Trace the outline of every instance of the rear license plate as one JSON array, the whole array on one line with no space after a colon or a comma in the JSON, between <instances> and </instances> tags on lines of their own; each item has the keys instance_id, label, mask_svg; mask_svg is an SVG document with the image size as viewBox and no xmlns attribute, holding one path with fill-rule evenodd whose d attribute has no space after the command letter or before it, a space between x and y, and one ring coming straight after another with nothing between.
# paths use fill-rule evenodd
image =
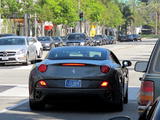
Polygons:
<instances>
[{"instance_id":1,"label":"rear license plate","mask_svg":"<svg viewBox=\"0 0 160 120\"><path fill-rule=\"evenodd\" d=\"M8 60L8 57L2 57L2 60Z\"/></svg>"},{"instance_id":2,"label":"rear license plate","mask_svg":"<svg viewBox=\"0 0 160 120\"><path fill-rule=\"evenodd\" d=\"M65 80L65 87L72 88L80 88L81 86L81 80Z\"/></svg>"}]
</instances>

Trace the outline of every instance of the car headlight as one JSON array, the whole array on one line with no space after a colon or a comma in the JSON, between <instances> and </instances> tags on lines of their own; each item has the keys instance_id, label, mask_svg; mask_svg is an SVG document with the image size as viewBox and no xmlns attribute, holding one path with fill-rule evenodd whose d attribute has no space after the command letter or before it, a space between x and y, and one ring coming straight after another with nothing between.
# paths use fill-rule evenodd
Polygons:
<instances>
[{"instance_id":1,"label":"car headlight","mask_svg":"<svg viewBox=\"0 0 160 120\"><path fill-rule=\"evenodd\" d=\"M22 49L16 52L17 55L24 54L26 53L26 49Z\"/></svg>"},{"instance_id":2,"label":"car headlight","mask_svg":"<svg viewBox=\"0 0 160 120\"><path fill-rule=\"evenodd\" d=\"M81 46L85 45L85 42L81 42L80 45L83 45Z\"/></svg>"}]
</instances>

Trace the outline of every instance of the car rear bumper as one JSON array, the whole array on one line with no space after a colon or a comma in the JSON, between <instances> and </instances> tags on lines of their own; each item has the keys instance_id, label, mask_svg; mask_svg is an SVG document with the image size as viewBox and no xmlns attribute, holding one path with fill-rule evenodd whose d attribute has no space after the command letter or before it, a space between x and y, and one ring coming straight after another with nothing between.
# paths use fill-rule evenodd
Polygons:
<instances>
[{"instance_id":1,"label":"car rear bumper","mask_svg":"<svg viewBox=\"0 0 160 120\"><path fill-rule=\"evenodd\" d=\"M64 99L66 100L72 98L72 99L76 98L80 99L83 98L83 99L87 98L91 98L104 99L108 101L108 102L111 101L112 97L110 96L112 96L112 92L110 90L102 89L66 89L50 88L37 88L31 93L34 93L30 95L30 99L34 99L34 101L50 101L59 100L63 98L64 101Z\"/></svg>"}]
</instances>

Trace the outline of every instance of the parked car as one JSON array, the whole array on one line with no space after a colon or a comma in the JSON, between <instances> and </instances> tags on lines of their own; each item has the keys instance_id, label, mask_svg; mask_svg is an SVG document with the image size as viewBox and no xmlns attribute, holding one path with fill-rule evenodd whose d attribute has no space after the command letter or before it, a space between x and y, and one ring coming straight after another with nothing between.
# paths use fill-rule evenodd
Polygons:
<instances>
[{"instance_id":1,"label":"parked car","mask_svg":"<svg viewBox=\"0 0 160 120\"><path fill-rule=\"evenodd\" d=\"M37 37L38 41L40 41L42 43L43 49L44 50L50 50L51 48L51 44L53 41L53 39L49 36L43 36L41 37Z\"/></svg>"},{"instance_id":2,"label":"parked car","mask_svg":"<svg viewBox=\"0 0 160 120\"><path fill-rule=\"evenodd\" d=\"M118 35L118 40L119 42L123 42L127 41L127 35L120 35L119 37Z\"/></svg>"},{"instance_id":3,"label":"parked car","mask_svg":"<svg viewBox=\"0 0 160 120\"><path fill-rule=\"evenodd\" d=\"M67 35L65 43L67 46L85 46L89 45L91 41L87 35L83 33L71 33Z\"/></svg>"},{"instance_id":4,"label":"parked car","mask_svg":"<svg viewBox=\"0 0 160 120\"><path fill-rule=\"evenodd\" d=\"M65 47L52 48L47 57L41 62L36 64L33 68L30 73L29 82L29 105L32 110L43 109L47 103L62 103L67 100L71 101L77 99L82 99L86 101L86 98L91 99L91 101L94 101L94 98L99 99L101 103L107 107L108 103L114 105L115 109L122 111L123 109L123 103L128 103L128 82L129 80L128 75L128 71L127 67L131 65L131 61L125 60L121 64L116 56L111 51L104 48L93 47L81 46L67 46Z\"/></svg>"},{"instance_id":5,"label":"parked car","mask_svg":"<svg viewBox=\"0 0 160 120\"><path fill-rule=\"evenodd\" d=\"M132 34L128 34L130 35L127 35L127 40L125 41L134 41L134 38Z\"/></svg>"},{"instance_id":6,"label":"parked car","mask_svg":"<svg viewBox=\"0 0 160 120\"><path fill-rule=\"evenodd\" d=\"M61 37L55 36L57 37L52 37L53 41L50 45L51 45L51 48L55 47L59 47L64 45L63 41Z\"/></svg>"},{"instance_id":7,"label":"parked car","mask_svg":"<svg viewBox=\"0 0 160 120\"><path fill-rule=\"evenodd\" d=\"M136 120L160 120L160 97L158 97L155 101L154 103L147 104L149 105L147 106L146 107L143 113L141 113L139 118ZM114 117L108 120L133 120L129 117L127 116L116 116L118 117Z\"/></svg>"},{"instance_id":8,"label":"parked car","mask_svg":"<svg viewBox=\"0 0 160 120\"><path fill-rule=\"evenodd\" d=\"M0 64L11 63L21 63L25 65L27 65L31 62L35 62L37 57L36 53L36 49L34 45L33 46L34 42L35 41L29 40L30 38L22 36L12 36L8 37L4 37L0 38Z\"/></svg>"},{"instance_id":9,"label":"parked car","mask_svg":"<svg viewBox=\"0 0 160 120\"><path fill-rule=\"evenodd\" d=\"M158 40L154 48L150 57L149 61L140 61L136 62L135 67L135 71L140 72L144 72L143 78L142 76L140 79L141 83L141 87L139 91L138 100L138 108L139 112L143 111L145 107L149 102L153 102L159 95L160 97L160 61L159 63L160 55L160 40Z\"/></svg>"},{"instance_id":10,"label":"parked car","mask_svg":"<svg viewBox=\"0 0 160 120\"><path fill-rule=\"evenodd\" d=\"M93 39L94 44L95 46L99 45L99 46L103 44L103 41L101 37L94 36Z\"/></svg>"},{"instance_id":11,"label":"parked car","mask_svg":"<svg viewBox=\"0 0 160 120\"><path fill-rule=\"evenodd\" d=\"M134 41L142 41L141 38L142 37L138 34L132 34Z\"/></svg>"},{"instance_id":12,"label":"parked car","mask_svg":"<svg viewBox=\"0 0 160 120\"><path fill-rule=\"evenodd\" d=\"M98 39L101 41L101 45L104 45L109 44L110 40L109 39L106 35L95 35L95 37L93 38Z\"/></svg>"}]
</instances>

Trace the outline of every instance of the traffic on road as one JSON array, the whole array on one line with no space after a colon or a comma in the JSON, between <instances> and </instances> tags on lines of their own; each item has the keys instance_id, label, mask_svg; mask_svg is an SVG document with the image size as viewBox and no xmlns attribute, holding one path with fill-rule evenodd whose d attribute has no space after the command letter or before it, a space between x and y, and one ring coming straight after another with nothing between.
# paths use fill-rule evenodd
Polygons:
<instances>
[{"instance_id":1,"label":"traffic on road","mask_svg":"<svg viewBox=\"0 0 160 120\"><path fill-rule=\"evenodd\" d=\"M135 63L137 54L144 57L137 59L139 60L143 59L148 60L151 52L156 40L150 40L144 39L141 43L141 45L137 42L130 43L126 42L108 45L99 46L95 47L89 46L71 46L55 47L48 51L44 50L43 53L42 62L38 62L27 66L22 65L24 64L13 63L2 65L0 67L2 69L1 73L5 71L8 75L7 78L5 74L1 79L1 92L0 96L3 96L3 99L1 98L2 103L4 103L2 109L1 107L0 115L3 119L8 117L4 115L17 109L20 112L27 111L34 114L36 109L40 113L46 104L44 114L48 112L52 114L57 110L58 111L76 111L83 116L82 110L86 110L87 114L92 114L87 111L93 111L102 112L101 114L107 115L106 119L112 118L117 111L119 115L128 115L133 119L138 119L138 106L137 97L140 85L140 83L137 83L138 79L137 74L132 69ZM135 58L125 51L129 49L134 55L135 53ZM146 56L146 50L140 46L148 48L149 45L150 47ZM132 60L133 65L127 69L125 66L130 66L131 62L127 60ZM16 102L10 105L9 101ZM122 103L128 103L123 107ZM116 101L112 104L111 100ZM140 54L138 51L144 51ZM34 101L32 100L38 100L38 103ZM103 97L99 97L101 93ZM108 116L111 111L113 113ZM121 88L122 91L117 90ZM121 95L124 97L117 97ZM47 119L53 118L52 116ZM117 72L117 77L115 73L115 72ZM12 119L9 116L8 119ZM123 61L125 59L128 61ZM99 108L99 111L96 109ZM2 82L2 78L4 79Z\"/></svg>"},{"instance_id":2,"label":"traffic on road","mask_svg":"<svg viewBox=\"0 0 160 120\"><path fill-rule=\"evenodd\" d=\"M160 94L159 90L160 66L159 62L160 50L160 41L159 37L160 33L160 9L156 6L160 6L159 0L0 0L0 120L90 120L159 120L160 116Z\"/></svg>"}]
</instances>

